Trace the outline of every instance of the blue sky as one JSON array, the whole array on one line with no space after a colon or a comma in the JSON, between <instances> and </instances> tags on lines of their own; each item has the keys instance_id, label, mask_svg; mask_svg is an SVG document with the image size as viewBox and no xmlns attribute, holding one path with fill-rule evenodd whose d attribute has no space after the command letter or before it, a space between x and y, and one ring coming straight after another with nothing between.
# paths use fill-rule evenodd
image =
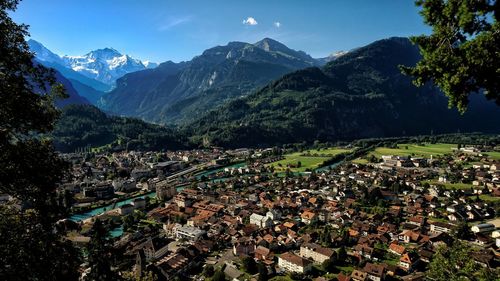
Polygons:
<instances>
[{"instance_id":1,"label":"blue sky","mask_svg":"<svg viewBox=\"0 0 500 281\"><path fill-rule=\"evenodd\" d=\"M231 0L161 0L23 0L12 17L18 22L29 24L31 37L58 54L81 55L98 48L111 47L140 59L161 62L169 60L177 61L188 60L206 49L218 45L224 45L231 41L255 42L265 37L273 38L294 49L305 51L315 57L323 57L335 51L347 50L364 45L376 40L393 36L408 36L431 32L430 28L424 25L413 0L255 0L251 1Z\"/></svg>"}]
</instances>

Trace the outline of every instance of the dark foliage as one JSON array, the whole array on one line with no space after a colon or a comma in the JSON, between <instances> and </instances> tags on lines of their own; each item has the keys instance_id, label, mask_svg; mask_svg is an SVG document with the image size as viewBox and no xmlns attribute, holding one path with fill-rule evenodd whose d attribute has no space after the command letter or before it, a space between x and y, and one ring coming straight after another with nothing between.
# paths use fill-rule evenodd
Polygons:
<instances>
[{"instance_id":1,"label":"dark foliage","mask_svg":"<svg viewBox=\"0 0 500 281\"><path fill-rule=\"evenodd\" d=\"M177 132L171 129L147 123L137 119L109 116L93 106L87 105L71 105L64 108L60 119L57 123L53 134L55 146L59 151L68 152L72 152L76 150L102 146L111 144L110 149L151 150L162 150L187 148L186 140Z\"/></svg>"},{"instance_id":2,"label":"dark foliage","mask_svg":"<svg viewBox=\"0 0 500 281\"><path fill-rule=\"evenodd\" d=\"M431 35L423 35L412 38L413 42L419 46L423 57L414 68L403 68L404 72L415 77L415 84L420 86L429 81L433 81L448 97L450 106L455 106L464 113L469 101L469 94L483 92L488 99L494 100L500 106L500 2L496 0L479 0L457 1L431 0L419 0L415 3L422 8L421 13L425 23L431 26L433 31Z\"/></svg>"},{"instance_id":3,"label":"dark foliage","mask_svg":"<svg viewBox=\"0 0 500 281\"><path fill-rule=\"evenodd\" d=\"M62 206L57 205L55 188L66 172L68 167L55 153L51 142L39 137L42 134L50 132L59 113L54 106L54 101L58 98L66 96L62 85L57 83L53 72L33 63L33 56L30 52L24 38L28 35L27 26L16 24L8 15L17 8L18 0L0 0L0 193L11 195L20 205L8 204L0 206L0 280L78 280L77 268L80 262L78 254L70 243L63 241L61 232L55 230L56 221L65 213Z\"/></svg>"},{"instance_id":4,"label":"dark foliage","mask_svg":"<svg viewBox=\"0 0 500 281\"><path fill-rule=\"evenodd\" d=\"M97 218L91 230L92 234L88 247L88 259L90 266L90 272L85 276L85 280L94 281L111 281L120 280L118 275L111 269L111 264L110 260L111 252L111 247L107 239L108 231L102 222Z\"/></svg>"}]
</instances>

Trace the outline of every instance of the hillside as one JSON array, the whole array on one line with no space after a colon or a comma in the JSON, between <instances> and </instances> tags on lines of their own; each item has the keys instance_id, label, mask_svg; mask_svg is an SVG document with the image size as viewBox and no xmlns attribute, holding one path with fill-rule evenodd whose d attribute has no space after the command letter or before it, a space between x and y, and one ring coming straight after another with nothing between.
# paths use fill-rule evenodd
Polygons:
<instances>
[{"instance_id":1,"label":"hillside","mask_svg":"<svg viewBox=\"0 0 500 281\"><path fill-rule=\"evenodd\" d=\"M297 71L278 79L252 95L235 100L207 114L184 128L187 133L193 136L193 140L210 144L234 147L239 146L258 146L305 141L348 140L357 138L380 137L471 131L492 132L499 132L500 108L489 102L479 95L473 97L468 111L462 116L454 109L447 109L447 98L430 85L419 88L413 86L410 79L400 73L398 65L414 65L420 57L417 47L413 46L407 38L391 38L378 41L350 52L327 64L321 69L315 67Z\"/></svg>"},{"instance_id":2,"label":"hillside","mask_svg":"<svg viewBox=\"0 0 500 281\"><path fill-rule=\"evenodd\" d=\"M80 95L79 95L78 91L74 88L73 84L60 73L57 71L55 71L55 77L57 82L62 84L64 87L68 96L67 98L63 99L56 99L55 103L57 107L61 108L67 105L74 104L90 104L90 102L84 97Z\"/></svg>"},{"instance_id":3,"label":"hillside","mask_svg":"<svg viewBox=\"0 0 500 281\"><path fill-rule=\"evenodd\" d=\"M132 116L159 123L185 123L233 98L248 94L289 72L317 65L318 61L303 52L292 50L279 42L266 38L254 44L239 42L231 42L224 46L218 46L207 50L190 61L181 63L165 62L155 69L141 71L128 74L117 81L117 87L101 99L100 105L104 110L121 115Z\"/></svg>"},{"instance_id":4,"label":"hillside","mask_svg":"<svg viewBox=\"0 0 500 281\"><path fill-rule=\"evenodd\" d=\"M70 105L65 107L52 135L54 140L54 144L57 150L63 152L72 152L79 149L88 148L93 148L108 145L116 149L163 150L185 148L186 141L179 133L163 127L146 123L137 119L117 117L107 115L94 106L88 105Z\"/></svg>"},{"instance_id":5,"label":"hillside","mask_svg":"<svg viewBox=\"0 0 500 281\"><path fill-rule=\"evenodd\" d=\"M89 104L90 102L84 97L80 96L76 89L73 86L70 80L69 80L58 71L53 68L54 79L55 77L56 82L62 84L65 90L67 97L63 99L57 98L55 101L55 105L60 108L70 104ZM43 90L38 87L35 87L35 92L39 94L43 94L50 91L50 86L46 85L48 89ZM37 65L40 63L34 60L34 64Z\"/></svg>"}]
</instances>

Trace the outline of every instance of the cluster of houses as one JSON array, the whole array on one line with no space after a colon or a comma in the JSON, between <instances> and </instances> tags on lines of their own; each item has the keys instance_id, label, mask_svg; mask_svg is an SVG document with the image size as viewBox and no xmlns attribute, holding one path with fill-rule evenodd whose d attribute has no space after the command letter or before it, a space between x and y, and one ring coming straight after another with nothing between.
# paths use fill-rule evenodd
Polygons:
<instances>
[{"instance_id":1,"label":"cluster of houses","mask_svg":"<svg viewBox=\"0 0 500 281\"><path fill-rule=\"evenodd\" d=\"M101 201L130 195L141 191L155 191L158 183L165 184L165 179L192 174L200 170L221 166L229 163L228 152L218 149L212 150L194 150L159 152L146 152L130 151L107 153L96 155L74 153L61 155L64 159L72 163L71 177L67 178L60 186L60 190L65 190L73 194L77 204L83 206ZM174 195L170 190L166 190L165 198L170 198ZM169 179L168 183L173 182Z\"/></svg>"},{"instance_id":2,"label":"cluster of houses","mask_svg":"<svg viewBox=\"0 0 500 281\"><path fill-rule=\"evenodd\" d=\"M217 268L222 266L227 277L237 280L243 276L244 269L238 265L241 258L250 257L264 266L270 275L294 273L307 275L329 261L338 267L334 270L338 280L385 280L389 277L407 280L422 280L438 247L453 244L460 226L465 225L468 230L466 241L477 249L469 255L479 265L493 269L499 267L500 221L495 219L499 209L500 163L471 154L456 154L447 158L436 157L432 159L392 156L384 156L381 163L366 165L347 163L331 171L282 176L273 174L269 168L266 150L254 151L244 149L231 151L216 149L212 151L195 150L190 152L146 153L126 152L93 159L74 159L74 171L80 180L92 180L97 183L82 187L83 197L107 198L115 192L128 192L133 187L154 190L160 203L157 207L147 210L147 220L161 227L125 234L116 241L115 246L123 249L127 256L135 256L134 271L139 276L152 270L160 280L169 280L177 276L195 278L193 268L211 265ZM219 167L253 156L255 160L247 166L231 167L201 178L199 167ZM118 208L122 216L132 213L137 209L144 209L144 198ZM450 189L446 184L470 182L470 188ZM127 176L109 179L106 174L111 171L118 175L123 168ZM188 172L174 178L169 176L184 171ZM475 162L471 166L457 164Z\"/></svg>"}]
</instances>

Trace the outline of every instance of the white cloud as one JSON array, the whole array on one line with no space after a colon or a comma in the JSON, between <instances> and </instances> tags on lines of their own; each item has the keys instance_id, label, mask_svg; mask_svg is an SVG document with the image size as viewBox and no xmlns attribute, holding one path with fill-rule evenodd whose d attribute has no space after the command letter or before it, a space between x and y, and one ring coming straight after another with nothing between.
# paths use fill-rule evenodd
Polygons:
<instances>
[{"instance_id":1,"label":"white cloud","mask_svg":"<svg viewBox=\"0 0 500 281\"><path fill-rule=\"evenodd\" d=\"M248 17L247 19L243 20L242 24L243 23L245 25L256 25L259 23L252 17Z\"/></svg>"},{"instance_id":2,"label":"white cloud","mask_svg":"<svg viewBox=\"0 0 500 281\"><path fill-rule=\"evenodd\" d=\"M281 23L277 21L278 22L274 22L274 26L278 28L282 27L281 26Z\"/></svg>"}]
</instances>

